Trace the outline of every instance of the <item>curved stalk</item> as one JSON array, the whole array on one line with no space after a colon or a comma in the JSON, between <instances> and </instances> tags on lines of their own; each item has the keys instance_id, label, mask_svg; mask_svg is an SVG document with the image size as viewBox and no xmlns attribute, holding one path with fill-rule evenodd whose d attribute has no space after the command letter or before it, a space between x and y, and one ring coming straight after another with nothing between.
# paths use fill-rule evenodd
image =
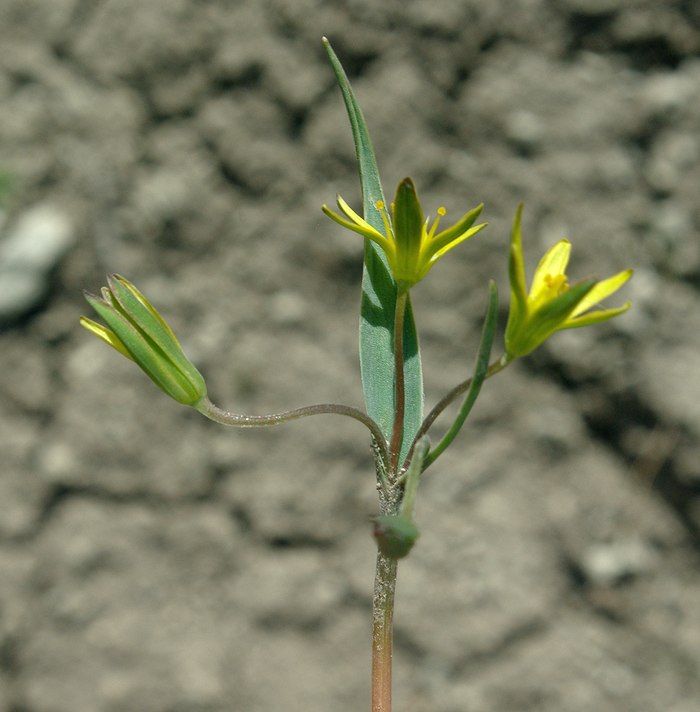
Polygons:
<instances>
[{"instance_id":1,"label":"curved stalk","mask_svg":"<svg viewBox=\"0 0 700 712\"><path fill-rule=\"evenodd\" d=\"M239 414L221 409L206 397L195 406L198 411L206 417L213 421L223 425L243 428L275 426L305 417L326 414L334 414L349 417L365 425L372 435L373 442L384 462L389 462L389 453L384 435L375 421L365 413L356 408L340 404L325 403L308 406L278 413L262 415L253 415Z\"/></svg>"}]
</instances>

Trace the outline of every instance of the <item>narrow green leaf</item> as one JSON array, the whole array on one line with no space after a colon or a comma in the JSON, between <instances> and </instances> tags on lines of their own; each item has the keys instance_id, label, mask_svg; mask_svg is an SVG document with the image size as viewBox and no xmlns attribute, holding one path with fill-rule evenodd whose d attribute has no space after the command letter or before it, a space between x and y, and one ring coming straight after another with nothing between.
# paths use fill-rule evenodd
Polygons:
<instances>
[{"instance_id":1,"label":"narrow green leaf","mask_svg":"<svg viewBox=\"0 0 700 712\"><path fill-rule=\"evenodd\" d=\"M375 243L365 238L360 329L360 363L363 388L367 412L378 424L388 441L391 436L394 414L394 393L393 326L397 289L383 252ZM377 201L385 201L373 147L364 118L355 98L346 74L328 40L324 37L323 42L339 85L350 121L358 163L363 200L364 220L383 233L383 223L376 205ZM423 413L423 391L421 361L415 324L409 298L404 324L404 360L406 401L403 442L399 461L403 461L421 425Z\"/></svg>"},{"instance_id":2,"label":"narrow green leaf","mask_svg":"<svg viewBox=\"0 0 700 712\"><path fill-rule=\"evenodd\" d=\"M424 461L424 469L434 462L445 449L451 444L466 420L479 394L481 388L488 374L489 360L497 324L498 306L498 294L495 282L491 281L489 285L489 301L483 327L481 341L476 361L475 369L471 384L464 401L456 418L449 430L436 447L429 452Z\"/></svg>"}]
</instances>

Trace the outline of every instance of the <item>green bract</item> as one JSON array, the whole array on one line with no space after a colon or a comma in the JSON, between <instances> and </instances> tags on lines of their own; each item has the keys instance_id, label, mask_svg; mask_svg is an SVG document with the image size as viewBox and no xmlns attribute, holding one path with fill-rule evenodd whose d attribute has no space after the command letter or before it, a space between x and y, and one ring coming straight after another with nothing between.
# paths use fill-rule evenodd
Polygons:
<instances>
[{"instance_id":1,"label":"green bract","mask_svg":"<svg viewBox=\"0 0 700 712\"><path fill-rule=\"evenodd\" d=\"M345 218L333 212L326 205L322 206L323 212L337 223L373 241L383 249L396 283L400 288L407 289L423 279L436 262L451 249L486 227L485 223L472 227L484 205L478 206L467 213L451 227L436 234L437 227L440 219L446 212L444 208L438 209L438 216L431 226L429 218L425 220L412 178L405 178L398 186L395 199L391 206L391 216L381 200L376 205L382 216L384 227L384 234L373 227L352 209L341 196L337 196L337 203Z\"/></svg>"},{"instance_id":2,"label":"green bract","mask_svg":"<svg viewBox=\"0 0 700 712\"><path fill-rule=\"evenodd\" d=\"M84 291L86 300L105 322L109 328L85 317L81 317L80 324L138 365L158 387L179 403L190 406L198 404L207 394L205 381L199 372L187 358L172 331L157 311L139 291L126 279L117 275L108 276L108 286L101 289L102 298Z\"/></svg>"},{"instance_id":3,"label":"green bract","mask_svg":"<svg viewBox=\"0 0 700 712\"><path fill-rule=\"evenodd\" d=\"M419 530L409 517L400 514L398 515L381 515L374 518L374 527L373 534L380 550L383 554L393 559L400 559L406 557L410 552L419 536Z\"/></svg>"},{"instance_id":4,"label":"green bract","mask_svg":"<svg viewBox=\"0 0 700 712\"><path fill-rule=\"evenodd\" d=\"M567 240L561 240L546 252L536 269L529 292L527 292L522 247L521 227L522 203L517 210L512 232L509 265L511 292L510 312L505 334L506 356L508 360L527 355L557 330L576 328L608 320L624 312L631 306L630 301L617 308L593 310L601 301L621 288L632 277L633 270L626 270L602 281L588 280L569 286L565 272L568 263L571 247Z\"/></svg>"}]
</instances>

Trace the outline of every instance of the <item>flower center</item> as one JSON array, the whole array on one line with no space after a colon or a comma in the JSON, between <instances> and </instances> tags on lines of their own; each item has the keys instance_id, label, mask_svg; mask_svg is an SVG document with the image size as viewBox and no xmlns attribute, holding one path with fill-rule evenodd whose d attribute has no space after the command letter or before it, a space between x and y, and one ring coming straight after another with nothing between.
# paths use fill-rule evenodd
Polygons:
<instances>
[{"instance_id":1,"label":"flower center","mask_svg":"<svg viewBox=\"0 0 700 712\"><path fill-rule=\"evenodd\" d=\"M551 275L547 274L544 279L545 284L554 297L561 295L569 289L566 274Z\"/></svg>"}]
</instances>

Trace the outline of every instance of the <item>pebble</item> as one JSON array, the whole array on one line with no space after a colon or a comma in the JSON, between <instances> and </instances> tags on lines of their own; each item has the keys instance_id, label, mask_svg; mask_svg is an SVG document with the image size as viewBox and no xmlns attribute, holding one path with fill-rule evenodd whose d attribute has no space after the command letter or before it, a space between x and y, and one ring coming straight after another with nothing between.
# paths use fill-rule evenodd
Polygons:
<instances>
[{"instance_id":1,"label":"pebble","mask_svg":"<svg viewBox=\"0 0 700 712\"><path fill-rule=\"evenodd\" d=\"M588 581L598 585L611 586L644 573L653 567L654 557L652 549L645 543L637 539L606 542L591 546L583 554L578 562Z\"/></svg>"},{"instance_id":2,"label":"pebble","mask_svg":"<svg viewBox=\"0 0 700 712\"><path fill-rule=\"evenodd\" d=\"M29 209L10 227L6 230L4 238L0 240L0 327L15 322L39 306L48 291L50 273L75 241L75 231L66 214L54 206L47 204L40 204Z\"/></svg>"}]
</instances>

